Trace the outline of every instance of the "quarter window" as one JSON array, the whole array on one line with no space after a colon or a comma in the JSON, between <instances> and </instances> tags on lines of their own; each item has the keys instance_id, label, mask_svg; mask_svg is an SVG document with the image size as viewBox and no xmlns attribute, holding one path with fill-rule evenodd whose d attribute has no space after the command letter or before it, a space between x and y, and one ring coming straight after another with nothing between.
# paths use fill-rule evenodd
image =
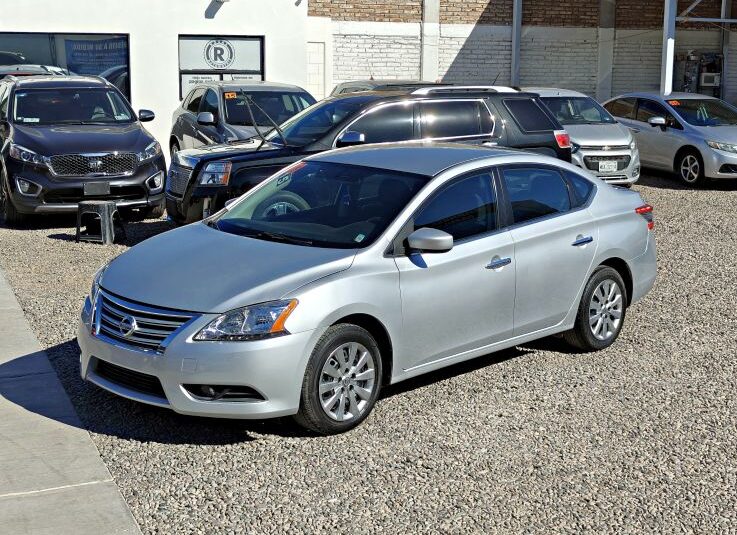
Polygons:
<instances>
[{"instance_id":1,"label":"quarter window","mask_svg":"<svg viewBox=\"0 0 737 535\"><path fill-rule=\"evenodd\" d=\"M536 100L529 98L518 98L516 99L505 99L504 103L511 114L522 130L529 132L534 132L551 131L559 128L547 114L543 110Z\"/></svg>"},{"instance_id":2,"label":"quarter window","mask_svg":"<svg viewBox=\"0 0 737 535\"><path fill-rule=\"evenodd\" d=\"M193 91L191 95L190 99L187 105L187 111L197 114L199 110L203 95L205 90L202 88L198 88Z\"/></svg>"},{"instance_id":3,"label":"quarter window","mask_svg":"<svg viewBox=\"0 0 737 535\"><path fill-rule=\"evenodd\" d=\"M414 116L412 104L401 104L381 107L369 112L350 126L347 130L359 132L364 134L366 143L375 143L405 141L414 139Z\"/></svg>"},{"instance_id":4,"label":"quarter window","mask_svg":"<svg viewBox=\"0 0 737 535\"><path fill-rule=\"evenodd\" d=\"M496 222L497 204L496 198L492 185L492 179L489 172L482 172L462 179L444 187L432 197L429 203L424 206L414 218L414 225L415 229L426 227L442 230L452 235L455 241L493 231L497 228Z\"/></svg>"},{"instance_id":5,"label":"quarter window","mask_svg":"<svg viewBox=\"0 0 737 535\"><path fill-rule=\"evenodd\" d=\"M636 100L633 98L624 98L622 99L618 99L608 103L604 106L606 110L614 116L626 119L635 119L635 106Z\"/></svg>"},{"instance_id":6,"label":"quarter window","mask_svg":"<svg viewBox=\"0 0 737 535\"><path fill-rule=\"evenodd\" d=\"M442 138L472 136L491 133L489 126L492 122L488 110L479 101L457 101L435 102L430 101L421 103L422 117L422 138Z\"/></svg>"},{"instance_id":7,"label":"quarter window","mask_svg":"<svg viewBox=\"0 0 737 535\"><path fill-rule=\"evenodd\" d=\"M556 170L541 168L508 168L503 170L503 177L512 208L514 223L521 223L554 214L566 212L572 208L567 185L562 176Z\"/></svg>"},{"instance_id":8,"label":"quarter window","mask_svg":"<svg viewBox=\"0 0 737 535\"><path fill-rule=\"evenodd\" d=\"M568 179L573 187L574 195L576 199L575 206L573 207L578 207L583 205L587 202L594 187L592 182L577 174L572 172L567 172L566 174Z\"/></svg>"}]
</instances>

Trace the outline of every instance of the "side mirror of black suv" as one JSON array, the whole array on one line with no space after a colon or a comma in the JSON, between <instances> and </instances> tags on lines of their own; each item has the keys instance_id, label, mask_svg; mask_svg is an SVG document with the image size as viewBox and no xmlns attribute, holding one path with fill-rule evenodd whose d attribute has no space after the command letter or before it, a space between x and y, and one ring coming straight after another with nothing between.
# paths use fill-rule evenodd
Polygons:
<instances>
[{"instance_id":1,"label":"side mirror of black suv","mask_svg":"<svg viewBox=\"0 0 737 535\"><path fill-rule=\"evenodd\" d=\"M140 123L141 122L149 122L154 120L155 118L155 114L152 110L140 109L138 115Z\"/></svg>"},{"instance_id":2,"label":"side mirror of black suv","mask_svg":"<svg viewBox=\"0 0 737 535\"><path fill-rule=\"evenodd\" d=\"M345 131L336 141L336 147L346 147L351 146L360 145L365 143L365 134L360 132L352 131Z\"/></svg>"}]
</instances>

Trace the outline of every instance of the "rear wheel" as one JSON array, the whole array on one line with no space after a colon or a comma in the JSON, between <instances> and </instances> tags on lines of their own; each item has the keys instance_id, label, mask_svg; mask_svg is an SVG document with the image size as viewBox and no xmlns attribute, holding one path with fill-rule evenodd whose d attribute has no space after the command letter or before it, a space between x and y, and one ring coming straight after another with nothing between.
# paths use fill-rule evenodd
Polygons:
<instances>
[{"instance_id":1,"label":"rear wheel","mask_svg":"<svg viewBox=\"0 0 737 535\"><path fill-rule=\"evenodd\" d=\"M703 161L699 153L692 150L688 150L681 154L678 159L677 166L677 171L682 181L689 186L697 186L702 184L705 180L704 175Z\"/></svg>"},{"instance_id":2,"label":"rear wheel","mask_svg":"<svg viewBox=\"0 0 737 535\"><path fill-rule=\"evenodd\" d=\"M611 267L602 266L595 270L587 284L580 302L575 324L572 330L564 333L564 337L567 342L576 348L583 351L595 351L604 349L614 343L621 331L625 319L627 302L626 287L619 273Z\"/></svg>"},{"instance_id":3,"label":"rear wheel","mask_svg":"<svg viewBox=\"0 0 737 535\"><path fill-rule=\"evenodd\" d=\"M382 369L381 355L377 343L368 331L351 323L331 326L319 340L309 360L303 381L299 411L295 416L295 420L299 425L316 433L325 435L344 432L360 424L370 413L377 399L381 385Z\"/></svg>"}]
</instances>

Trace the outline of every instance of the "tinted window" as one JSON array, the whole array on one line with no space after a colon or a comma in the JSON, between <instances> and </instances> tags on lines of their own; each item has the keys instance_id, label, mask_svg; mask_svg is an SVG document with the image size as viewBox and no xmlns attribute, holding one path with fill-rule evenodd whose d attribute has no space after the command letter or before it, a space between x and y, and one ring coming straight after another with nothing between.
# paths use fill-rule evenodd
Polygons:
<instances>
[{"instance_id":1,"label":"tinted window","mask_svg":"<svg viewBox=\"0 0 737 535\"><path fill-rule=\"evenodd\" d=\"M615 122L614 118L603 108L590 97L545 97L540 98L560 123L564 125L573 124L609 124Z\"/></svg>"},{"instance_id":2,"label":"tinted window","mask_svg":"<svg viewBox=\"0 0 737 535\"><path fill-rule=\"evenodd\" d=\"M110 124L131 122L134 117L133 112L117 91L106 89L41 89L15 90L13 113L15 122L26 124Z\"/></svg>"},{"instance_id":3,"label":"tinted window","mask_svg":"<svg viewBox=\"0 0 737 535\"><path fill-rule=\"evenodd\" d=\"M520 223L553 214L568 211L571 207L567 185L562 177L557 171L543 168L508 168L503 171L503 175L513 211L513 218L515 223Z\"/></svg>"},{"instance_id":4,"label":"tinted window","mask_svg":"<svg viewBox=\"0 0 737 535\"><path fill-rule=\"evenodd\" d=\"M375 143L410 140L414 138L414 123L413 104L403 104L384 106L368 113L350 126L348 130L364 133L366 143Z\"/></svg>"},{"instance_id":5,"label":"tinted window","mask_svg":"<svg viewBox=\"0 0 737 535\"><path fill-rule=\"evenodd\" d=\"M668 113L664 107L658 103L650 100L640 99L637 112L636 120L646 122L651 118L657 116L667 118Z\"/></svg>"},{"instance_id":6,"label":"tinted window","mask_svg":"<svg viewBox=\"0 0 737 535\"><path fill-rule=\"evenodd\" d=\"M256 124L260 126L273 126L272 121L277 124L282 123L315 102L308 93L301 93L274 91L245 92L241 91L223 91L223 98L226 120L230 124L248 126L252 126L255 118ZM251 108L250 113L243 95L250 98Z\"/></svg>"},{"instance_id":7,"label":"tinted window","mask_svg":"<svg viewBox=\"0 0 737 535\"><path fill-rule=\"evenodd\" d=\"M529 132L546 131L554 130L558 127L542 109L534 99L505 99L504 103L511 114L522 130Z\"/></svg>"},{"instance_id":8,"label":"tinted window","mask_svg":"<svg viewBox=\"0 0 737 535\"><path fill-rule=\"evenodd\" d=\"M208 89L205 94L203 98L201 103L200 112L208 112L213 114L217 119L219 106L218 105L218 97L214 90Z\"/></svg>"},{"instance_id":9,"label":"tinted window","mask_svg":"<svg viewBox=\"0 0 737 535\"><path fill-rule=\"evenodd\" d=\"M610 112L613 116L628 119L634 119L634 113L636 100L633 98L625 98L612 101L604 106L606 110Z\"/></svg>"},{"instance_id":10,"label":"tinted window","mask_svg":"<svg viewBox=\"0 0 737 535\"><path fill-rule=\"evenodd\" d=\"M584 205L588 200L594 187L593 183L576 173L568 172L567 176L573 187L574 195L576 199L575 207Z\"/></svg>"},{"instance_id":11,"label":"tinted window","mask_svg":"<svg viewBox=\"0 0 737 535\"><path fill-rule=\"evenodd\" d=\"M449 233L457 240L489 232L496 228L496 217L497 205L490 174L486 172L467 177L446 186L434 195L428 204L424 206L416 216L414 222L415 229L426 227L442 230Z\"/></svg>"},{"instance_id":12,"label":"tinted window","mask_svg":"<svg viewBox=\"0 0 737 535\"><path fill-rule=\"evenodd\" d=\"M439 138L481 135L482 131L481 127L482 119L482 107L485 117L484 122L487 127L490 121L489 114L485 107L476 101L458 101L448 102L421 102L422 120L422 138ZM484 133L490 133L492 129L487 129Z\"/></svg>"},{"instance_id":13,"label":"tinted window","mask_svg":"<svg viewBox=\"0 0 737 535\"><path fill-rule=\"evenodd\" d=\"M198 113L204 91L204 89L200 88L194 90L191 95L190 99L186 107L187 111L194 113Z\"/></svg>"}]
</instances>

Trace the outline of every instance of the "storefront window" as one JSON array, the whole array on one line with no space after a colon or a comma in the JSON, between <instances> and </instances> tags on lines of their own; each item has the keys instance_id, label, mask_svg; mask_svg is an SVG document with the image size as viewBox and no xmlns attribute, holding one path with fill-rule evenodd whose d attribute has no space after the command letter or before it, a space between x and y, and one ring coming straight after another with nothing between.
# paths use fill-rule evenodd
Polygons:
<instances>
[{"instance_id":1,"label":"storefront window","mask_svg":"<svg viewBox=\"0 0 737 535\"><path fill-rule=\"evenodd\" d=\"M72 74L101 76L111 82L130 100L129 59L129 40L127 35L119 34L72 34L50 33L0 33L0 76L13 70L9 66L20 65L29 66L25 70L50 74ZM25 71L21 69L16 70L20 73Z\"/></svg>"}]
</instances>

